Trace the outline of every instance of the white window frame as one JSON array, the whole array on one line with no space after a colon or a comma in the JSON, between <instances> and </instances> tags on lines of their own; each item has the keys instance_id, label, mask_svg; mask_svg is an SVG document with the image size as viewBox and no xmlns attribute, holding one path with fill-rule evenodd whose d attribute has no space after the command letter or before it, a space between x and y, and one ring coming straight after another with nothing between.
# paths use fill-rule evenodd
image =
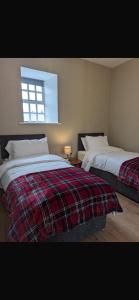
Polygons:
<instances>
[{"instance_id":1,"label":"white window frame","mask_svg":"<svg viewBox=\"0 0 139 300\"><path fill-rule=\"evenodd\" d=\"M29 68L25 66L21 66L20 69L21 83L32 84L36 83L40 81L42 83L43 81L43 96L42 94L43 101L39 100L38 101L35 95L35 100L30 100L28 96L28 100L22 99L22 91L24 91L28 92L28 89L22 89L22 84L20 87L21 94L22 118L23 121L19 122L19 124L52 124L56 125L57 124L62 124L59 122L58 109L58 75L54 73L50 73L48 72L35 69ZM30 103L33 104L43 104L44 106L44 121L41 121L37 118L36 121L32 121L31 118ZM25 111L23 111L23 103L27 103L29 106L29 112L25 112L29 114L29 120L24 121L24 115ZM37 116L37 113L33 113ZM36 91L36 86L35 89Z\"/></svg>"}]
</instances>

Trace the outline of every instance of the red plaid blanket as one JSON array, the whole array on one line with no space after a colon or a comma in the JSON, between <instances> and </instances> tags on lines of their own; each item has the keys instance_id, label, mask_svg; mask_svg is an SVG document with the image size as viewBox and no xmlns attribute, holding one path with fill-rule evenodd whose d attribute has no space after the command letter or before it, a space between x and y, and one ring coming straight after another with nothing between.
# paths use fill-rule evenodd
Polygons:
<instances>
[{"instance_id":1,"label":"red plaid blanket","mask_svg":"<svg viewBox=\"0 0 139 300\"><path fill-rule=\"evenodd\" d=\"M59 232L68 231L77 225L86 222L91 218L108 214L114 211L122 212L122 209L119 203L116 195L114 191L104 180L81 169L73 167L74 168L68 168L34 173L19 177L10 183L6 192L3 196L3 204L5 202L10 213L11 223L8 237L10 241L31 242L44 241L49 237Z\"/></svg>"},{"instance_id":2,"label":"red plaid blanket","mask_svg":"<svg viewBox=\"0 0 139 300\"><path fill-rule=\"evenodd\" d=\"M139 157L137 157L126 161L121 165L119 173L119 180L124 183L131 187L136 189L139 193Z\"/></svg>"}]
</instances>

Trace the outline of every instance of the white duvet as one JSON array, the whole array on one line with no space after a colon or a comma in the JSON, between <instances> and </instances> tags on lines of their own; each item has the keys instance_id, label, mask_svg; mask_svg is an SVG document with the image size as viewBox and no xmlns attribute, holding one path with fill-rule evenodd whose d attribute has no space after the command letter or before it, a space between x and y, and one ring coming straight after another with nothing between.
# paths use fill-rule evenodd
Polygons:
<instances>
[{"instance_id":1,"label":"white duvet","mask_svg":"<svg viewBox=\"0 0 139 300\"><path fill-rule=\"evenodd\" d=\"M117 176L119 175L119 171L121 166L124 161L137 157L139 157L139 153L132 152L128 152L120 148L109 146L105 147L97 148L94 150L86 151L83 159L82 166L85 169L83 170L89 171L90 167L92 167L97 168L102 170L107 171Z\"/></svg>"},{"instance_id":2,"label":"white duvet","mask_svg":"<svg viewBox=\"0 0 139 300\"><path fill-rule=\"evenodd\" d=\"M25 158L19 159L15 159L4 162L0 167L0 187L4 189L6 191L7 188L11 181L20 176L32 173L50 170L57 169L65 168L69 167L73 167L73 166L69 164L69 162L65 160L61 157L57 155L47 154L48 155L33 156Z\"/></svg>"}]
</instances>

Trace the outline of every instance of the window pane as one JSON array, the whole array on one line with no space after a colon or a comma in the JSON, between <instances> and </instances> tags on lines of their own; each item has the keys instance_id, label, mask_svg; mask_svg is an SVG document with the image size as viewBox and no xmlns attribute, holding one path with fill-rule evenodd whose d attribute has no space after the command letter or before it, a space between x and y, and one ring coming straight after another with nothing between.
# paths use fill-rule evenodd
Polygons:
<instances>
[{"instance_id":1,"label":"window pane","mask_svg":"<svg viewBox=\"0 0 139 300\"><path fill-rule=\"evenodd\" d=\"M35 113L36 111L36 105L34 104L30 104L30 112L31 112Z\"/></svg>"},{"instance_id":2,"label":"window pane","mask_svg":"<svg viewBox=\"0 0 139 300\"><path fill-rule=\"evenodd\" d=\"M29 112L29 105L27 103L23 103L23 112Z\"/></svg>"},{"instance_id":3,"label":"window pane","mask_svg":"<svg viewBox=\"0 0 139 300\"><path fill-rule=\"evenodd\" d=\"M42 87L40 86L36 86L36 91L38 92L42 92Z\"/></svg>"},{"instance_id":4,"label":"window pane","mask_svg":"<svg viewBox=\"0 0 139 300\"><path fill-rule=\"evenodd\" d=\"M29 84L29 90L35 91L35 85Z\"/></svg>"},{"instance_id":5,"label":"window pane","mask_svg":"<svg viewBox=\"0 0 139 300\"><path fill-rule=\"evenodd\" d=\"M22 99L27 100L28 100L28 93L26 91L22 91Z\"/></svg>"},{"instance_id":6,"label":"window pane","mask_svg":"<svg viewBox=\"0 0 139 300\"><path fill-rule=\"evenodd\" d=\"M38 117L38 121L44 121L44 114L39 114Z\"/></svg>"},{"instance_id":7,"label":"window pane","mask_svg":"<svg viewBox=\"0 0 139 300\"><path fill-rule=\"evenodd\" d=\"M21 88L27 90L27 84L23 83L21 83Z\"/></svg>"},{"instance_id":8,"label":"window pane","mask_svg":"<svg viewBox=\"0 0 139 300\"><path fill-rule=\"evenodd\" d=\"M36 114L31 114L31 121L36 121Z\"/></svg>"},{"instance_id":9,"label":"window pane","mask_svg":"<svg viewBox=\"0 0 139 300\"><path fill-rule=\"evenodd\" d=\"M37 99L38 101L42 101L42 94L40 93L41 94L37 93Z\"/></svg>"},{"instance_id":10,"label":"window pane","mask_svg":"<svg viewBox=\"0 0 139 300\"><path fill-rule=\"evenodd\" d=\"M29 96L30 100L35 100L35 93L31 92L30 91Z\"/></svg>"},{"instance_id":11,"label":"window pane","mask_svg":"<svg viewBox=\"0 0 139 300\"><path fill-rule=\"evenodd\" d=\"M24 114L24 121L29 121L29 114L25 113Z\"/></svg>"},{"instance_id":12,"label":"window pane","mask_svg":"<svg viewBox=\"0 0 139 300\"><path fill-rule=\"evenodd\" d=\"M38 104L37 107L38 113L44 113L44 105Z\"/></svg>"}]
</instances>

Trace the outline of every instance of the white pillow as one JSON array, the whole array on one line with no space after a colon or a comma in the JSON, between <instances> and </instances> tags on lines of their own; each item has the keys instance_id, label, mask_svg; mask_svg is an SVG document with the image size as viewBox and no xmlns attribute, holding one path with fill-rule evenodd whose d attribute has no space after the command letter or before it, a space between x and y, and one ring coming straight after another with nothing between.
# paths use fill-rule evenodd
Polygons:
<instances>
[{"instance_id":1,"label":"white pillow","mask_svg":"<svg viewBox=\"0 0 139 300\"><path fill-rule=\"evenodd\" d=\"M49 151L47 137L43 138L39 140L37 139L31 140L23 140L13 141L9 141L5 149L8 151L10 156L9 159L13 159L25 157L34 155L43 154L49 154Z\"/></svg>"},{"instance_id":2,"label":"white pillow","mask_svg":"<svg viewBox=\"0 0 139 300\"><path fill-rule=\"evenodd\" d=\"M88 150L87 146L86 137L81 137L81 140L85 150L87 151Z\"/></svg>"},{"instance_id":3,"label":"white pillow","mask_svg":"<svg viewBox=\"0 0 139 300\"><path fill-rule=\"evenodd\" d=\"M109 146L107 138L107 136L99 136L95 137L91 136L86 136L87 149L90 150L92 150L96 148L104 147Z\"/></svg>"},{"instance_id":4,"label":"white pillow","mask_svg":"<svg viewBox=\"0 0 139 300\"><path fill-rule=\"evenodd\" d=\"M5 148L8 153L9 153L9 157L8 158L9 160L13 159L13 149L12 142L14 141L8 141L8 142Z\"/></svg>"}]
</instances>

